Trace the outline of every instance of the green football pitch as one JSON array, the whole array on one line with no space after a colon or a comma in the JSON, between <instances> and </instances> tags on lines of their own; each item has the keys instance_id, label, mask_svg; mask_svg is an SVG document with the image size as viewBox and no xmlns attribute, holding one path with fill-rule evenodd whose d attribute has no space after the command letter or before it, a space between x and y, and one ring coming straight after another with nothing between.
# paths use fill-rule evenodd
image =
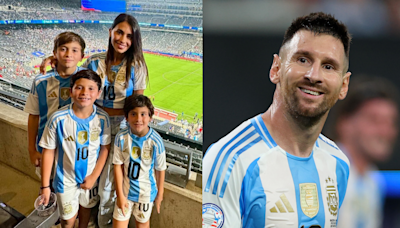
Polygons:
<instances>
[{"instance_id":1,"label":"green football pitch","mask_svg":"<svg viewBox=\"0 0 400 228\"><path fill-rule=\"evenodd\" d=\"M191 122L196 113L199 118L202 116L202 108L203 102L202 97L203 65L202 63L185 60L145 53L145 58L149 73L149 83L144 94L154 99L153 103L155 107L177 113L179 118L182 118L182 111L184 114L184 118Z\"/></svg>"}]
</instances>

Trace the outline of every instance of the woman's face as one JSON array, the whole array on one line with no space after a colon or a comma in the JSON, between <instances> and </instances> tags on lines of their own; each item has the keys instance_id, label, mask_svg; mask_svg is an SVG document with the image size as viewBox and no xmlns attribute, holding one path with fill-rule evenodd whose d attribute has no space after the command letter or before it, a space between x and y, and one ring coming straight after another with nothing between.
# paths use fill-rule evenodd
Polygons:
<instances>
[{"instance_id":1,"label":"woman's face","mask_svg":"<svg viewBox=\"0 0 400 228\"><path fill-rule=\"evenodd\" d=\"M112 29L109 30L110 33L111 43L114 49L116 55L117 54L124 54L130 47L132 43L132 39L133 33L132 28L129 24L129 23L125 21L118 24Z\"/></svg>"}]
</instances>

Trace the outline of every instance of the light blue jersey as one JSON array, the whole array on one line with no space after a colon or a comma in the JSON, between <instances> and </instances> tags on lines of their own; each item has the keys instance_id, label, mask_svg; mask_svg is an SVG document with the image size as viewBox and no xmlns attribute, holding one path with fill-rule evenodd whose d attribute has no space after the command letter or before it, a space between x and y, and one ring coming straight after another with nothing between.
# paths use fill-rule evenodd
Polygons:
<instances>
[{"instance_id":1,"label":"light blue jersey","mask_svg":"<svg viewBox=\"0 0 400 228\"><path fill-rule=\"evenodd\" d=\"M134 91L139 90L144 90L146 87L146 77L147 73L145 67L131 67L131 79L127 82L129 83L127 88L125 88L126 80L126 60L122 61L120 65L111 67L111 72L113 80L114 81L110 82L109 77L106 73L106 65L105 63L106 53L100 53L92 56L85 62L83 66L94 71L101 77L102 81L102 92L99 99L96 102L99 106L104 107L118 109L122 109L124 105L126 98L132 95Z\"/></svg>"},{"instance_id":2,"label":"light blue jersey","mask_svg":"<svg viewBox=\"0 0 400 228\"><path fill-rule=\"evenodd\" d=\"M336 227L340 207L345 196L349 174L349 161L334 143L321 134L315 144L311 154L308 158L296 157L286 152L277 145L266 127L260 114L242 124L225 137L211 146L206 153L203 160L203 228L212 227L236 228L241 227L258 227L300 228L321 227L331 228Z\"/></svg>"},{"instance_id":3,"label":"light blue jersey","mask_svg":"<svg viewBox=\"0 0 400 228\"><path fill-rule=\"evenodd\" d=\"M120 131L115 138L113 163L119 165L124 165L124 171L123 190L124 194L130 201L142 203L149 203L154 201L157 195L157 187L154 169L161 171L166 170L166 157L165 148L161 136L151 128L145 136L139 137L131 133L130 128L129 127Z\"/></svg>"},{"instance_id":4,"label":"light blue jersey","mask_svg":"<svg viewBox=\"0 0 400 228\"><path fill-rule=\"evenodd\" d=\"M67 78L64 78L60 76L55 68L44 75L37 75L32 84L31 90L28 96L24 110L26 112L33 115L39 115L39 125L37 139L36 138L38 152L42 153L42 148L38 144L41 138L47 121L50 116L56 111L60 108L66 105L71 103L70 92L70 81L72 75ZM78 66L74 74L79 71L85 69Z\"/></svg>"},{"instance_id":5,"label":"light blue jersey","mask_svg":"<svg viewBox=\"0 0 400 228\"><path fill-rule=\"evenodd\" d=\"M384 194L386 186L382 176L378 173L374 171L378 170L371 165L362 175L354 166L351 166L346 196L346 200L340 210L341 214L340 219L338 223L338 227L343 228L381 228L383 225L383 210L385 194ZM337 145L346 153L346 149L340 144Z\"/></svg>"},{"instance_id":6,"label":"light blue jersey","mask_svg":"<svg viewBox=\"0 0 400 228\"><path fill-rule=\"evenodd\" d=\"M72 109L72 103L62 108L53 114L46 125L42 138L39 144L41 147L49 149L56 149L55 156L54 178L53 185L56 193L62 193L70 187L76 187L83 183L84 179L93 172L99 155L101 145L107 145L111 143L110 123L108 114L103 110L93 105L94 110L90 117L83 119L78 118L74 113Z\"/></svg>"}]
</instances>

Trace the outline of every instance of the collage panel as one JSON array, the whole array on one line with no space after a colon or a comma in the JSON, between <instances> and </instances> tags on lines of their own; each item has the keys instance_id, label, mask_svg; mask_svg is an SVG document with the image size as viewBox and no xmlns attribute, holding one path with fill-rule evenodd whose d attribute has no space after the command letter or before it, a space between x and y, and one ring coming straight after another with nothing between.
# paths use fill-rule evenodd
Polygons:
<instances>
[{"instance_id":1,"label":"collage panel","mask_svg":"<svg viewBox=\"0 0 400 228\"><path fill-rule=\"evenodd\" d=\"M203 137L203 2L199 0L69 0L43 0L1 1L0 4L0 140L0 205L0 227L8 228L51 227L200 227L201 222Z\"/></svg>"},{"instance_id":2,"label":"collage panel","mask_svg":"<svg viewBox=\"0 0 400 228\"><path fill-rule=\"evenodd\" d=\"M398 163L400 158L398 140L398 94L400 83L396 74L397 49L399 22L397 1L244 1L228 1L216 0L204 4L205 44L207 59L204 71L204 100L205 128L203 170L203 227L399 227L396 217L399 199L398 178L400 167ZM351 37L350 48L346 48L345 31L336 35L330 30L341 29L327 13L345 25ZM352 72L347 86L346 80L347 72ZM323 14L311 15L318 12Z\"/></svg>"}]
</instances>

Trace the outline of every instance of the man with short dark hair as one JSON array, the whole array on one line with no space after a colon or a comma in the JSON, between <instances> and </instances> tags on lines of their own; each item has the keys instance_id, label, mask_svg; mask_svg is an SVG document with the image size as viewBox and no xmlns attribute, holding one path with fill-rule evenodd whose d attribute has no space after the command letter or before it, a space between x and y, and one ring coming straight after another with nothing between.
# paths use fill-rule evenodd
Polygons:
<instances>
[{"instance_id":1,"label":"man with short dark hair","mask_svg":"<svg viewBox=\"0 0 400 228\"><path fill-rule=\"evenodd\" d=\"M203 227L222 227L226 228L245 227L299 227L303 228L318 227L336 227L339 210L345 195L349 173L349 161L333 142L320 134L330 109L338 100L346 97L351 72L347 72L349 59L350 36L345 26L330 15L322 13L313 13L296 19L286 31L279 55L275 54L270 72L270 79L276 86L272 104L266 112L246 121L216 143L210 146L203 159Z\"/></svg>"}]
</instances>

